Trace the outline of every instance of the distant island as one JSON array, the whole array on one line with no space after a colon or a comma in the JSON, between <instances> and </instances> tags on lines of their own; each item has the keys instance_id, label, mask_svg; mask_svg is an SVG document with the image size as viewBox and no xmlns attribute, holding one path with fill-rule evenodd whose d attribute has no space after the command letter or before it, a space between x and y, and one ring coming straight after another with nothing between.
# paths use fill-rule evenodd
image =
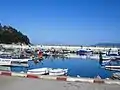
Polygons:
<instances>
[{"instance_id":1,"label":"distant island","mask_svg":"<svg viewBox=\"0 0 120 90\"><path fill-rule=\"evenodd\" d=\"M30 42L29 38L25 35L21 33L21 32L10 26L5 26L7 25L2 26L0 22L0 43L9 44L15 43L15 44L19 43L30 44Z\"/></svg>"},{"instance_id":2,"label":"distant island","mask_svg":"<svg viewBox=\"0 0 120 90\"><path fill-rule=\"evenodd\" d=\"M95 46L106 47L120 47L120 43L99 43L91 46Z\"/></svg>"}]
</instances>

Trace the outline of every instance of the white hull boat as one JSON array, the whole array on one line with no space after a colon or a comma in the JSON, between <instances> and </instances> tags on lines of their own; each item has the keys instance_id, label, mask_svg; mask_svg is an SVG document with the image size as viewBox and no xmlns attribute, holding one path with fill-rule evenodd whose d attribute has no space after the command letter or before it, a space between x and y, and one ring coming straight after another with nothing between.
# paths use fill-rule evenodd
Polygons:
<instances>
[{"instance_id":1,"label":"white hull boat","mask_svg":"<svg viewBox=\"0 0 120 90\"><path fill-rule=\"evenodd\" d=\"M11 60L7 59L4 59L0 58L0 65L11 65Z\"/></svg>"},{"instance_id":2,"label":"white hull boat","mask_svg":"<svg viewBox=\"0 0 120 90\"><path fill-rule=\"evenodd\" d=\"M12 59L12 61L16 61L23 62L27 62L32 59Z\"/></svg>"},{"instance_id":3,"label":"white hull boat","mask_svg":"<svg viewBox=\"0 0 120 90\"><path fill-rule=\"evenodd\" d=\"M110 60L112 58L108 56L103 56L103 58L102 56L103 60Z\"/></svg>"},{"instance_id":4,"label":"white hull boat","mask_svg":"<svg viewBox=\"0 0 120 90\"><path fill-rule=\"evenodd\" d=\"M17 59L9 58L11 59L5 58L0 58L1 61L14 62L21 62L21 63L23 62L27 62L32 59Z\"/></svg>"},{"instance_id":5,"label":"white hull boat","mask_svg":"<svg viewBox=\"0 0 120 90\"><path fill-rule=\"evenodd\" d=\"M105 69L116 71L120 71L120 66L105 66Z\"/></svg>"},{"instance_id":6,"label":"white hull boat","mask_svg":"<svg viewBox=\"0 0 120 90\"><path fill-rule=\"evenodd\" d=\"M27 74L33 74L40 75L44 75L49 73L49 68L38 68L36 69L32 69L27 71Z\"/></svg>"},{"instance_id":7,"label":"white hull boat","mask_svg":"<svg viewBox=\"0 0 120 90\"><path fill-rule=\"evenodd\" d=\"M58 75L62 76L60 75L66 75L68 71L68 69L61 69L57 68L59 69L50 69L49 71L49 75L55 75L60 76Z\"/></svg>"},{"instance_id":8,"label":"white hull boat","mask_svg":"<svg viewBox=\"0 0 120 90\"><path fill-rule=\"evenodd\" d=\"M115 68L120 69L120 66L105 66L105 68Z\"/></svg>"},{"instance_id":9,"label":"white hull boat","mask_svg":"<svg viewBox=\"0 0 120 90\"><path fill-rule=\"evenodd\" d=\"M0 65L3 66L21 66L28 67L28 64L26 63L24 63L13 61L10 59L1 59L0 57Z\"/></svg>"},{"instance_id":10,"label":"white hull boat","mask_svg":"<svg viewBox=\"0 0 120 90\"><path fill-rule=\"evenodd\" d=\"M107 70L114 71L118 71L119 73L120 69L108 68L104 68Z\"/></svg>"}]
</instances>

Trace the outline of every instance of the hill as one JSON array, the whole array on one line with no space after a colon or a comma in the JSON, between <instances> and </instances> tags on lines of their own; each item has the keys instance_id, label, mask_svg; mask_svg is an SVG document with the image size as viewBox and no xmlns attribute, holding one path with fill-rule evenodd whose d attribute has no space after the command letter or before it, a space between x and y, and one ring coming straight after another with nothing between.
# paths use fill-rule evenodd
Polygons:
<instances>
[{"instance_id":1,"label":"hill","mask_svg":"<svg viewBox=\"0 0 120 90\"><path fill-rule=\"evenodd\" d=\"M30 44L30 42L29 38L25 35L21 33L21 32L10 26L5 26L7 25L2 26L0 23L0 43L8 44L17 43L21 43Z\"/></svg>"}]
</instances>

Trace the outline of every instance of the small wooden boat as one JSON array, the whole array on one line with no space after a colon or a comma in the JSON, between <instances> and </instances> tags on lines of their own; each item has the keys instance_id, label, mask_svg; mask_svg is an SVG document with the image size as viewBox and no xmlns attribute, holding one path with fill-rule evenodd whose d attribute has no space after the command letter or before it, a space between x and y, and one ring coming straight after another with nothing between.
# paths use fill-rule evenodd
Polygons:
<instances>
[{"instance_id":1,"label":"small wooden boat","mask_svg":"<svg viewBox=\"0 0 120 90\"><path fill-rule=\"evenodd\" d=\"M49 68L38 68L36 69L32 69L27 71L27 74L33 74L40 75L44 75L49 73Z\"/></svg>"}]
</instances>

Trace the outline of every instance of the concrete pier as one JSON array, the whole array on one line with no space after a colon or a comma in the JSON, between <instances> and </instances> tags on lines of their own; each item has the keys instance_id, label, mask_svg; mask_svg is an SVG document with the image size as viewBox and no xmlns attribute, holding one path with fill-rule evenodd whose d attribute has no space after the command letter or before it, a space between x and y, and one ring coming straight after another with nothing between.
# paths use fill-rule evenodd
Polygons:
<instances>
[{"instance_id":1,"label":"concrete pier","mask_svg":"<svg viewBox=\"0 0 120 90\"><path fill-rule=\"evenodd\" d=\"M90 83L94 83L105 84L116 85L120 85L120 81L118 80L103 79L99 78L90 78L76 77L62 76L58 76L44 75L38 75L23 73L12 72L6 71L0 71L0 75L2 76L6 76L19 77L27 78L38 79L52 80L59 81L73 82L77 82Z\"/></svg>"},{"instance_id":2,"label":"concrete pier","mask_svg":"<svg viewBox=\"0 0 120 90\"><path fill-rule=\"evenodd\" d=\"M73 82L57 81L52 80L36 79L24 78L16 77L4 76L0 76L0 90L118 90L120 89L120 85L111 85L105 84L91 83L77 82Z\"/></svg>"}]
</instances>

